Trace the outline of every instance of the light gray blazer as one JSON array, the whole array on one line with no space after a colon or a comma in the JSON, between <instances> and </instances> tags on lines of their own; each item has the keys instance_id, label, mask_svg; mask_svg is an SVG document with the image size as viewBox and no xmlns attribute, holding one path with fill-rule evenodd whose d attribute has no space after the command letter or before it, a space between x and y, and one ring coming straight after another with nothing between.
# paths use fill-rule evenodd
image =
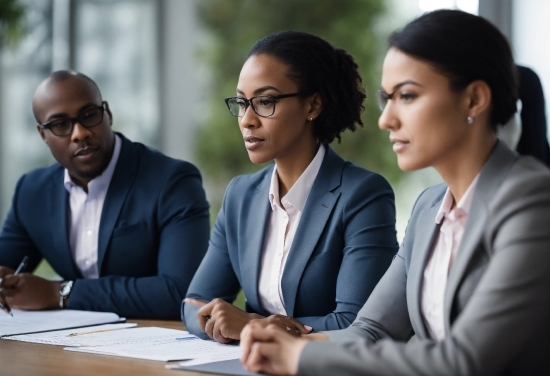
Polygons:
<instances>
[{"instance_id":1,"label":"light gray blazer","mask_svg":"<svg viewBox=\"0 0 550 376\"><path fill-rule=\"evenodd\" d=\"M429 188L420 195L413 209L402 246L391 265L350 327L342 330L326 332L331 342L311 342L304 348L299 365L299 375L516 375L550 374L550 171L532 157L520 157L499 141L481 172L463 237L446 286L444 305L446 339L438 343L431 339L423 321L420 302L423 273L438 227L434 221L446 189L444 185ZM414 333L418 339L407 343Z\"/></svg>"}]
</instances>

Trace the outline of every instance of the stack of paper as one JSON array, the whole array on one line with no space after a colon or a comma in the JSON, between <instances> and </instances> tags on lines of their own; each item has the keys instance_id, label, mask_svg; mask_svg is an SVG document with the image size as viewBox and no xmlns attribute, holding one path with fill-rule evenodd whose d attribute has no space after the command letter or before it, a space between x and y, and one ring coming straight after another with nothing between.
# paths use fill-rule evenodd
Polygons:
<instances>
[{"instance_id":1,"label":"stack of paper","mask_svg":"<svg viewBox=\"0 0 550 376\"><path fill-rule=\"evenodd\" d=\"M99 333L89 335L101 338L102 344L98 346L68 347L64 350L127 357L160 361L191 360L198 360L213 361L239 358L241 354L240 347L235 345L225 345L212 341L205 341L185 331L155 327L145 327L120 331Z\"/></svg>"},{"instance_id":2,"label":"stack of paper","mask_svg":"<svg viewBox=\"0 0 550 376\"><path fill-rule=\"evenodd\" d=\"M0 337L29 333L34 333L96 325L125 321L125 319L119 317L116 313L69 310L33 311L28 311L12 309L13 317L6 314L0 314Z\"/></svg>"}]
</instances>

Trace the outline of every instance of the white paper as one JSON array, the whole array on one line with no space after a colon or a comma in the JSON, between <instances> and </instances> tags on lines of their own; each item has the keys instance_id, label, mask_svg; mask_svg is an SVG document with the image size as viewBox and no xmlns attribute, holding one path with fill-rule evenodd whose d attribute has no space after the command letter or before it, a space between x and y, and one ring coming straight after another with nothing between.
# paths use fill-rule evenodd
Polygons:
<instances>
[{"instance_id":1,"label":"white paper","mask_svg":"<svg viewBox=\"0 0 550 376\"><path fill-rule=\"evenodd\" d=\"M87 327L47 332L21 335L17 335L5 337L5 339L44 344L63 346L98 346L106 344L116 344L118 339L125 334L116 331L120 329L124 329L137 326L137 323L125 323L121 324L109 324ZM70 334L78 334L76 336Z\"/></svg>"},{"instance_id":2,"label":"white paper","mask_svg":"<svg viewBox=\"0 0 550 376\"><path fill-rule=\"evenodd\" d=\"M0 337L11 335L33 333L81 327L118 322L123 320L116 313L66 310L28 311L12 309L13 317L0 310Z\"/></svg>"},{"instance_id":3,"label":"white paper","mask_svg":"<svg viewBox=\"0 0 550 376\"><path fill-rule=\"evenodd\" d=\"M136 335L132 338L128 338L126 342L115 345L91 347L67 347L65 350L135 358L162 361L186 360L190 359L205 358L226 357L223 359L234 359L240 357L240 350L238 346L223 345L213 341L206 341L199 338L184 331L154 327L142 328L128 329L123 331L125 334L132 332Z\"/></svg>"}]
</instances>

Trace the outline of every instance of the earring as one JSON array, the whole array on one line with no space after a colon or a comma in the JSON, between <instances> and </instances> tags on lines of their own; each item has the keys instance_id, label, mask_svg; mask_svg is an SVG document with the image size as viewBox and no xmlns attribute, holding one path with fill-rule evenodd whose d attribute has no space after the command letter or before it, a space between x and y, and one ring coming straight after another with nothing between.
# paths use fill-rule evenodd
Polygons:
<instances>
[{"instance_id":1,"label":"earring","mask_svg":"<svg viewBox=\"0 0 550 376\"><path fill-rule=\"evenodd\" d=\"M468 124L472 124L474 120L473 117L469 116L467 118L467 122Z\"/></svg>"},{"instance_id":2,"label":"earring","mask_svg":"<svg viewBox=\"0 0 550 376\"><path fill-rule=\"evenodd\" d=\"M311 117L310 116L309 121L313 121L313 117Z\"/></svg>"}]
</instances>

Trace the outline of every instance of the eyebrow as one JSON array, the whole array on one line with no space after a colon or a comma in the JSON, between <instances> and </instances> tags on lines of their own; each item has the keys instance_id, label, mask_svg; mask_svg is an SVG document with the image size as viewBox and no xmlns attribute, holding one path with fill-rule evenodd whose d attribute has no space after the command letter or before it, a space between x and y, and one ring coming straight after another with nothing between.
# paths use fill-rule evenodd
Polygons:
<instances>
[{"instance_id":1,"label":"eyebrow","mask_svg":"<svg viewBox=\"0 0 550 376\"><path fill-rule=\"evenodd\" d=\"M274 90L280 93L282 92L278 89L272 86L265 86L254 90L253 95L258 95L268 90ZM237 88L237 93L243 96L245 96L243 91L242 91Z\"/></svg>"},{"instance_id":2,"label":"eyebrow","mask_svg":"<svg viewBox=\"0 0 550 376\"><path fill-rule=\"evenodd\" d=\"M403 86L408 84L416 86L422 87L424 86L412 80L407 80L405 81L404 81L395 85L394 86L392 92L394 92Z\"/></svg>"},{"instance_id":3,"label":"eyebrow","mask_svg":"<svg viewBox=\"0 0 550 376\"><path fill-rule=\"evenodd\" d=\"M69 117L66 113L57 113L49 116L46 120L47 122L52 120L53 119L57 119ZM78 109L77 114L77 116L81 113L87 109L91 107L98 107L96 104L92 103L88 103Z\"/></svg>"}]
</instances>

